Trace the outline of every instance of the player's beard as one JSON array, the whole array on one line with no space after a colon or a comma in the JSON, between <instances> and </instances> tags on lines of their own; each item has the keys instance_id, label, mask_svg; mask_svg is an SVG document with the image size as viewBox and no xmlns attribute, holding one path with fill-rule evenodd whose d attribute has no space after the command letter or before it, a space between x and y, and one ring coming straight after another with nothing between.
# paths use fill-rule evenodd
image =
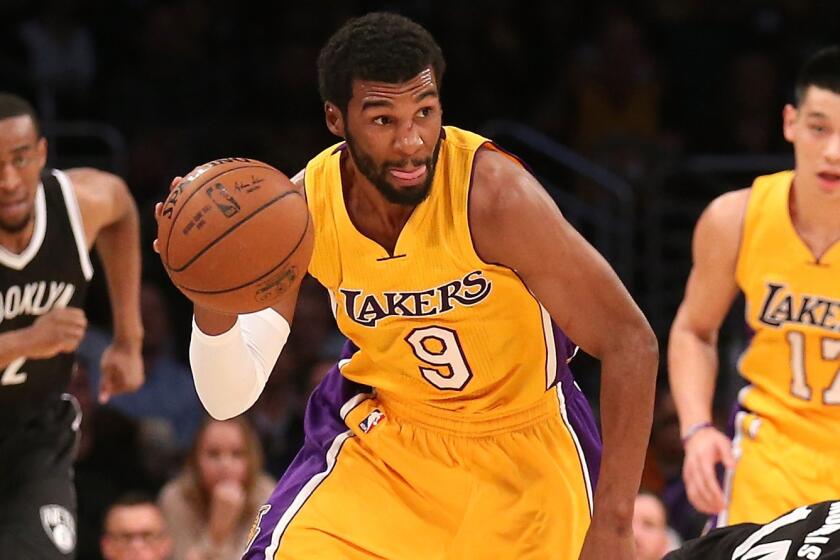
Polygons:
<instances>
[{"instance_id":1,"label":"player's beard","mask_svg":"<svg viewBox=\"0 0 840 560\"><path fill-rule=\"evenodd\" d=\"M371 156L360 149L349 133L346 136L346 143L357 168L377 189L388 202L407 206L416 206L426 199L429 193L433 180L441 142L439 137L431 157L420 160L411 159L411 165L417 167L425 165L427 170L425 179L422 184L410 187L396 188L388 180L389 168L405 168L410 160L396 161L386 161L378 166Z\"/></svg>"},{"instance_id":2,"label":"player's beard","mask_svg":"<svg viewBox=\"0 0 840 560\"><path fill-rule=\"evenodd\" d=\"M10 222L0 218L0 230L8 234L16 234L21 232L29 226L33 218L33 212L31 209L25 216L13 222Z\"/></svg>"}]
</instances>

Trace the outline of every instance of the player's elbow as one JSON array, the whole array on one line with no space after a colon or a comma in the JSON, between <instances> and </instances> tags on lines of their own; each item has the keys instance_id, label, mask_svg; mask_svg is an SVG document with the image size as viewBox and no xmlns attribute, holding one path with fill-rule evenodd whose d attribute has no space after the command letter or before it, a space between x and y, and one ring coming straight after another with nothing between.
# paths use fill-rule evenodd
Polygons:
<instances>
[{"instance_id":1,"label":"player's elbow","mask_svg":"<svg viewBox=\"0 0 840 560\"><path fill-rule=\"evenodd\" d=\"M650 326L645 320L643 327L640 328L636 338L636 343L643 360L651 364L655 369L658 365L660 353L658 339Z\"/></svg>"},{"instance_id":2,"label":"player's elbow","mask_svg":"<svg viewBox=\"0 0 840 560\"><path fill-rule=\"evenodd\" d=\"M621 352L629 362L634 362L639 375L655 379L659 362L659 344L655 334L647 321L643 319L626 330L625 334L621 338L623 348Z\"/></svg>"},{"instance_id":3,"label":"player's elbow","mask_svg":"<svg viewBox=\"0 0 840 560\"><path fill-rule=\"evenodd\" d=\"M200 401L207 412L214 420L223 421L236 417L245 412L249 408L252 403L243 402L238 399L223 396L219 395L217 391L203 391L197 386L197 391Z\"/></svg>"},{"instance_id":4,"label":"player's elbow","mask_svg":"<svg viewBox=\"0 0 840 560\"><path fill-rule=\"evenodd\" d=\"M209 371L202 372L194 370L194 378L196 390L201 403L210 416L217 420L226 420L246 412L256 401L264 385L254 372L233 369L213 372ZM232 374L235 370L239 375Z\"/></svg>"}]
</instances>

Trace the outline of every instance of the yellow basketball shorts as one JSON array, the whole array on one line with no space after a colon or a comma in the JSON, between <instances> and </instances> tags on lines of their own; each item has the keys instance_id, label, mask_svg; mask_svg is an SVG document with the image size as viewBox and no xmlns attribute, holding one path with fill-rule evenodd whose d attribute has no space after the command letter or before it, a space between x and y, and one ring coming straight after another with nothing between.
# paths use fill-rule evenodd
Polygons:
<instances>
[{"instance_id":1,"label":"yellow basketball shorts","mask_svg":"<svg viewBox=\"0 0 840 560\"><path fill-rule=\"evenodd\" d=\"M310 399L305 422L306 443L255 520L245 558L249 560L374 559L400 560L467 559L577 559L590 520L592 491L599 464L600 445L588 403L569 377L533 408L490 421L468 422L418 416L408 404L376 398L367 388L345 380L334 367Z\"/></svg>"},{"instance_id":2,"label":"yellow basketball shorts","mask_svg":"<svg viewBox=\"0 0 840 560\"><path fill-rule=\"evenodd\" d=\"M840 454L837 449L814 449L803 445L778 432L772 423L742 409L735 417L735 434L733 440L733 451L736 461L735 468L726 472L724 480L726 506L723 512L712 521L712 526L719 527L745 522L764 524L797 507L838 498L840 494Z\"/></svg>"}]
</instances>

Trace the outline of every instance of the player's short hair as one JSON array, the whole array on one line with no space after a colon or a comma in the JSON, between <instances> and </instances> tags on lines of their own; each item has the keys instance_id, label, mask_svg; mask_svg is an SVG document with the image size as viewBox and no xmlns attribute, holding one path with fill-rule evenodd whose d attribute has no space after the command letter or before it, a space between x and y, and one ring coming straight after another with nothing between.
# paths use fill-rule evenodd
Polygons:
<instances>
[{"instance_id":1,"label":"player's short hair","mask_svg":"<svg viewBox=\"0 0 840 560\"><path fill-rule=\"evenodd\" d=\"M29 116L33 124L37 136L41 137L40 125L35 111L31 104L23 98L14 94L6 92L0 92L0 120L21 116Z\"/></svg>"},{"instance_id":2,"label":"player's short hair","mask_svg":"<svg viewBox=\"0 0 840 560\"><path fill-rule=\"evenodd\" d=\"M807 59L800 71L795 84L795 100L797 107L801 104L809 87L813 86L840 94L840 47L832 46L819 50Z\"/></svg>"},{"instance_id":3,"label":"player's short hair","mask_svg":"<svg viewBox=\"0 0 840 560\"><path fill-rule=\"evenodd\" d=\"M436 84L440 89L445 67L445 61L440 47L428 31L410 19L393 13L377 12L351 19L333 34L321 50L318 60L319 91L323 101L335 104L344 113L352 95L352 84L355 79L397 83L409 80L430 65L435 75Z\"/></svg>"}]
</instances>

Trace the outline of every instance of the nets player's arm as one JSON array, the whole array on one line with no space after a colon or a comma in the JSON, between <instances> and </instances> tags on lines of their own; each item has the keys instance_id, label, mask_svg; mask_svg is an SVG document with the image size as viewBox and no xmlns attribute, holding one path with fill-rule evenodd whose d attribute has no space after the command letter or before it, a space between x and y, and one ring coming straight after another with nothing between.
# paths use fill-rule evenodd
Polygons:
<instances>
[{"instance_id":1,"label":"nets player's arm","mask_svg":"<svg viewBox=\"0 0 840 560\"><path fill-rule=\"evenodd\" d=\"M59 353L75 351L84 335L87 323L84 313L80 308L55 308L36 319L32 325L0 334L0 368L5 368L20 358L43 359L50 358Z\"/></svg>"},{"instance_id":2,"label":"nets player's arm","mask_svg":"<svg viewBox=\"0 0 840 560\"><path fill-rule=\"evenodd\" d=\"M651 425L654 388L658 356L657 341L645 318L608 264L563 217L551 198L529 172L497 152L482 149L476 156L475 171L470 203L471 230L477 251L483 260L502 264L515 270L561 328L588 353L599 358L602 364L603 383L601 400L604 452L594 504L594 518L580 558L630 559L632 552L632 516Z\"/></svg>"},{"instance_id":3,"label":"nets player's arm","mask_svg":"<svg viewBox=\"0 0 840 560\"><path fill-rule=\"evenodd\" d=\"M719 512L724 507L724 498L715 471L715 465L720 462L732 467L731 443L727 437L713 428L699 428L711 424L711 410L718 365L717 343L718 331L737 293L735 274L740 239L749 188L725 194L713 201L701 216L696 226L693 239L693 266L688 279L684 297L671 328L668 355L670 385L679 416L682 436L686 438L686 458L682 469L689 499L698 510L711 514Z\"/></svg>"},{"instance_id":4,"label":"nets player's arm","mask_svg":"<svg viewBox=\"0 0 840 560\"><path fill-rule=\"evenodd\" d=\"M140 315L140 262L139 219L136 206L127 186L122 179L113 174L89 168L67 170L79 206L87 249L95 243L105 271L111 307L114 341L103 353L100 365L102 374L99 386L99 401L104 404L112 395L135 391L143 384L144 374L141 351L143 331Z\"/></svg>"},{"instance_id":5,"label":"nets player's arm","mask_svg":"<svg viewBox=\"0 0 840 560\"><path fill-rule=\"evenodd\" d=\"M143 329L140 314L140 272L141 266L139 232L139 218L136 205L126 183L117 175L90 168L79 168L66 171L72 183L78 201L88 250L95 244L105 271L113 317L114 342L139 349L142 343Z\"/></svg>"},{"instance_id":6,"label":"nets player's arm","mask_svg":"<svg viewBox=\"0 0 840 560\"><path fill-rule=\"evenodd\" d=\"M288 338L302 278L297 278L274 306L259 312L236 316L218 313L194 304L194 321L190 349L190 361L197 392L203 405L210 415L217 419L227 419L238 415L250 408L260 395L271 372ZM303 170L291 179L304 195Z\"/></svg>"}]
</instances>

